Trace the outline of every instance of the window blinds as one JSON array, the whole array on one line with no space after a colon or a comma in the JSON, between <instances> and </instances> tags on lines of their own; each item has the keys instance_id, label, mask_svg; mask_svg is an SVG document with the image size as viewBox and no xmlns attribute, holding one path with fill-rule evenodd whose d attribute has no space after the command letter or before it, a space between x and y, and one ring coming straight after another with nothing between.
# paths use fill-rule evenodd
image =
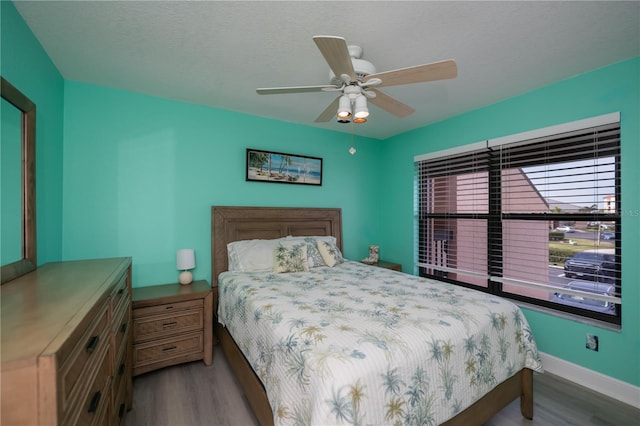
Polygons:
<instances>
[{"instance_id":1,"label":"window blinds","mask_svg":"<svg viewBox=\"0 0 640 426\"><path fill-rule=\"evenodd\" d=\"M476 143L469 152L457 150L416 157L418 217L418 264L421 274L464 284L490 288L492 292L545 305L552 305L559 291L581 298L616 304L621 304L621 272L620 126L618 113L486 142L482 148ZM580 253L577 257L590 258L590 265L581 264L565 276L564 263ZM582 282L578 289L566 287L569 276ZM605 314L619 316L619 309Z\"/></svg>"},{"instance_id":2,"label":"window blinds","mask_svg":"<svg viewBox=\"0 0 640 426\"><path fill-rule=\"evenodd\" d=\"M486 238L489 200L489 151L486 148L469 152L420 161L417 166L419 193L419 257L418 266L425 268L426 274L453 279L480 285L488 279ZM458 238L459 233L465 238Z\"/></svg>"}]
</instances>

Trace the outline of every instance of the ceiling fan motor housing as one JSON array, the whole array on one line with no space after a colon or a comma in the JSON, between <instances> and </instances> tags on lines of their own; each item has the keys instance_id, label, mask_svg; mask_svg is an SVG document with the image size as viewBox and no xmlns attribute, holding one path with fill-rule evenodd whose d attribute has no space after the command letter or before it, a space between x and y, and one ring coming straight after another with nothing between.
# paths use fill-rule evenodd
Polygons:
<instances>
[{"instance_id":1,"label":"ceiling fan motor housing","mask_svg":"<svg viewBox=\"0 0 640 426\"><path fill-rule=\"evenodd\" d=\"M375 74L376 72L375 66L371 62L361 59L363 50L360 46L350 45L348 47L349 54L353 65L356 80L362 82L365 77L371 74ZM344 82L330 70L330 84L341 86Z\"/></svg>"}]
</instances>

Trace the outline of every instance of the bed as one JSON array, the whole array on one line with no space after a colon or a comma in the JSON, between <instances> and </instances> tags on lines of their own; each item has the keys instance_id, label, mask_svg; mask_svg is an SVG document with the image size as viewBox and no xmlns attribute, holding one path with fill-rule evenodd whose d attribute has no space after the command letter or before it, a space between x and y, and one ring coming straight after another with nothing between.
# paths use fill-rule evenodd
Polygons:
<instances>
[{"instance_id":1,"label":"bed","mask_svg":"<svg viewBox=\"0 0 640 426\"><path fill-rule=\"evenodd\" d=\"M509 302L486 294L346 260L332 267L323 266L306 271L282 274L230 272L227 244L244 240L267 240L306 236L330 237L342 251L341 209L320 208L216 207L212 207L212 278L214 291L215 335L260 424L436 424L459 425L481 424L519 396L523 417L533 418L533 371L543 370L527 323L519 309ZM465 330L459 340L447 334L457 326ZM488 336L494 334L496 353L488 351ZM474 315L464 310L472 305L479 307ZM330 329L339 329L341 337L334 337ZM432 309L438 299L444 307ZM400 352L394 353L389 346L400 347ZM419 363L405 366L400 360ZM425 366L423 359L429 359L432 364ZM471 302L463 301L470 294Z\"/></svg>"}]
</instances>

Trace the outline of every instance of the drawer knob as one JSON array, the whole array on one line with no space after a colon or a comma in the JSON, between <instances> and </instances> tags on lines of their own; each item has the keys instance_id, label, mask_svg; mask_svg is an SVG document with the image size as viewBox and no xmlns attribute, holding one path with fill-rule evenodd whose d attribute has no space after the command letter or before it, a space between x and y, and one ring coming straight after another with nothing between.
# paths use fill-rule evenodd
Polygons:
<instances>
[{"instance_id":1,"label":"drawer knob","mask_svg":"<svg viewBox=\"0 0 640 426\"><path fill-rule=\"evenodd\" d=\"M98 344L99 340L99 336L97 335L95 335L90 338L86 346L86 352L91 353L95 350Z\"/></svg>"},{"instance_id":2,"label":"drawer knob","mask_svg":"<svg viewBox=\"0 0 640 426\"><path fill-rule=\"evenodd\" d=\"M177 349L177 346L174 345L174 346L167 347L162 349L164 351L169 351Z\"/></svg>"},{"instance_id":3,"label":"drawer knob","mask_svg":"<svg viewBox=\"0 0 640 426\"><path fill-rule=\"evenodd\" d=\"M89 413L92 413L96 411L99 405L101 397L101 392L99 391L93 395L88 410Z\"/></svg>"},{"instance_id":4,"label":"drawer knob","mask_svg":"<svg viewBox=\"0 0 640 426\"><path fill-rule=\"evenodd\" d=\"M166 328L171 328L177 326L178 323L176 321L172 321L174 322L163 323L163 327Z\"/></svg>"}]
</instances>

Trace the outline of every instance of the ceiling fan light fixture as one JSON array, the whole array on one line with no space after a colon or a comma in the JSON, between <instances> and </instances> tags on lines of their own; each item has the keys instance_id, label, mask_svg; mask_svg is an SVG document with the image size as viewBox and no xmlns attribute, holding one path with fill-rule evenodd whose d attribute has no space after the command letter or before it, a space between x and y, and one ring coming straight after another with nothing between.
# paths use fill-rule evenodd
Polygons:
<instances>
[{"instance_id":1,"label":"ceiling fan light fixture","mask_svg":"<svg viewBox=\"0 0 640 426\"><path fill-rule=\"evenodd\" d=\"M369 116L369 112L367 106L367 101L365 96L363 95L359 95L355 100L355 112L354 116L358 119L365 119Z\"/></svg>"},{"instance_id":2,"label":"ceiling fan light fixture","mask_svg":"<svg viewBox=\"0 0 640 426\"><path fill-rule=\"evenodd\" d=\"M350 118L352 114L351 109L351 102L348 96L344 95L340 97L339 106L337 114L339 121L341 120L348 119Z\"/></svg>"},{"instance_id":3,"label":"ceiling fan light fixture","mask_svg":"<svg viewBox=\"0 0 640 426\"><path fill-rule=\"evenodd\" d=\"M367 122L367 119L363 117L355 117L353 121L354 123L359 124Z\"/></svg>"}]
</instances>

